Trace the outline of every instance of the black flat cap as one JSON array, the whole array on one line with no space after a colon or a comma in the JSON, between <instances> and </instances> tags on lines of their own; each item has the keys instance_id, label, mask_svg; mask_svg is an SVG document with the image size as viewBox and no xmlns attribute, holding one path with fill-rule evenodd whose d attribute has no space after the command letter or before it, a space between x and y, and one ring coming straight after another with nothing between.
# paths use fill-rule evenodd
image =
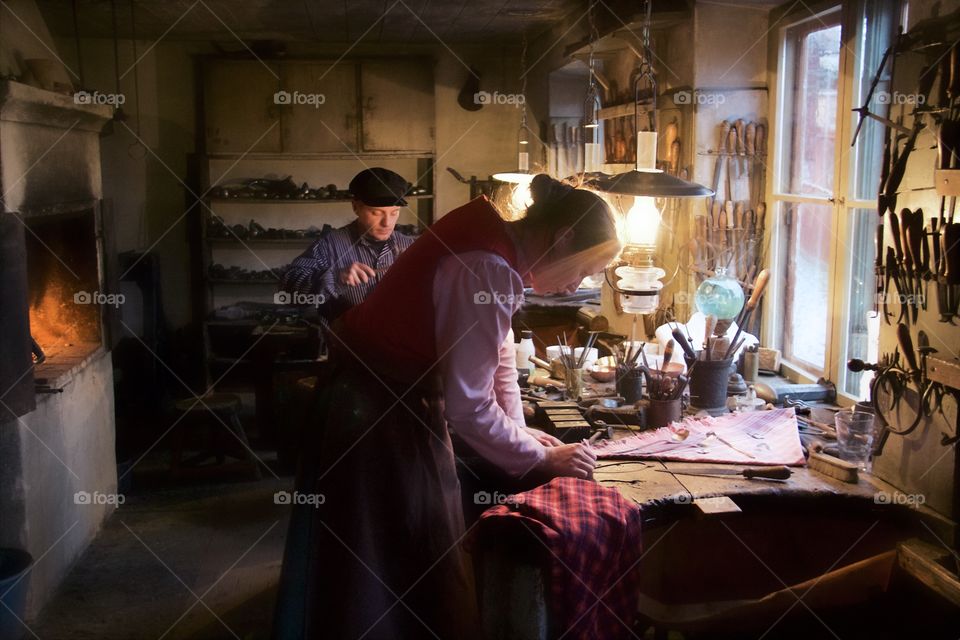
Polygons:
<instances>
[{"instance_id":1,"label":"black flat cap","mask_svg":"<svg viewBox=\"0 0 960 640\"><path fill-rule=\"evenodd\" d=\"M360 172L350 181L349 188L354 198L369 206L379 207L392 206L406 206L407 203L404 198L413 186L397 173L381 167L374 167Z\"/></svg>"}]
</instances>

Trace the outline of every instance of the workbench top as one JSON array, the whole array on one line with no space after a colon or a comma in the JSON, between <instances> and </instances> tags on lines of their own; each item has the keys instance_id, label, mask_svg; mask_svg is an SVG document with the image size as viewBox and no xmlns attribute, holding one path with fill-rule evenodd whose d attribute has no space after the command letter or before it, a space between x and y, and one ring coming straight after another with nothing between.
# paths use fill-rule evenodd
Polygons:
<instances>
[{"instance_id":1,"label":"workbench top","mask_svg":"<svg viewBox=\"0 0 960 640\"><path fill-rule=\"evenodd\" d=\"M698 501L709 504L705 499L725 496L735 501L742 498L780 497L796 500L811 499L853 499L862 504L873 504L879 509L887 508L912 509L935 529L949 536L953 529L952 523L941 515L922 505L912 504L909 497L895 487L867 473L860 472L858 484L846 483L804 467L791 467L793 474L789 480L748 479L738 475L709 477L680 474L683 470L720 469L743 469L745 465L695 462L601 459L594 473L595 480L620 491L623 496L646 509L674 505L695 505Z\"/></svg>"}]
</instances>

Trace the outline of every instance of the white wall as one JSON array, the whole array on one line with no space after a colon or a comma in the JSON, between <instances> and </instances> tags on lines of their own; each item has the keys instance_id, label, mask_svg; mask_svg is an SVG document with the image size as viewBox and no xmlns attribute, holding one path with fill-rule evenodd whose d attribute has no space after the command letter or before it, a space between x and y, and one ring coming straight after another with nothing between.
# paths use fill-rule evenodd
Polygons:
<instances>
[{"instance_id":1,"label":"white wall","mask_svg":"<svg viewBox=\"0 0 960 640\"><path fill-rule=\"evenodd\" d=\"M520 122L521 110L511 105L485 105L481 110L472 112L462 109L457 102L457 97L469 73L460 60L448 52L440 54L435 69L436 128L436 213L437 217L465 203L469 197L469 186L459 183L445 168L452 167L468 179L474 174L479 179L486 179L494 172L515 169L517 164L517 133ZM478 55L471 56L471 62L481 72L480 88L486 92L515 93L520 91L520 67L516 57L506 57L488 52L489 58L483 59ZM528 125L538 133L538 125L533 114L528 112Z\"/></svg>"},{"instance_id":2,"label":"white wall","mask_svg":"<svg viewBox=\"0 0 960 640\"><path fill-rule=\"evenodd\" d=\"M34 564L29 574L27 617L33 617L50 598L75 561L94 537L113 508L107 504L79 504L74 500L77 492L112 494L116 493L117 479L115 458L113 376L110 353L101 351L77 374L64 382L62 394L38 394L36 410L16 421L0 425L0 515L0 545L24 548L33 556Z\"/></svg>"}]
</instances>

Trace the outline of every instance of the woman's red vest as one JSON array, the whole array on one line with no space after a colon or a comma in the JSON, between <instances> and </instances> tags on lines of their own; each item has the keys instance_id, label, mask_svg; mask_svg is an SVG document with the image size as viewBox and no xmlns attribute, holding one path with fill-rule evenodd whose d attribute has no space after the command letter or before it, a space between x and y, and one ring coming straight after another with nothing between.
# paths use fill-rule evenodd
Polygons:
<instances>
[{"instance_id":1,"label":"woman's red vest","mask_svg":"<svg viewBox=\"0 0 960 640\"><path fill-rule=\"evenodd\" d=\"M481 196L450 212L431 226L394 262L378 285L363 303L352 308L343 315L333 328L332 349L343 347L370 367L412 382L430 371L437 359L434 325L433 281L440 260L446 256L480 250L495 253L503 258L518 272L516 249L506 230L506 223L486 197Z\"/></svg>"}]
</instances>

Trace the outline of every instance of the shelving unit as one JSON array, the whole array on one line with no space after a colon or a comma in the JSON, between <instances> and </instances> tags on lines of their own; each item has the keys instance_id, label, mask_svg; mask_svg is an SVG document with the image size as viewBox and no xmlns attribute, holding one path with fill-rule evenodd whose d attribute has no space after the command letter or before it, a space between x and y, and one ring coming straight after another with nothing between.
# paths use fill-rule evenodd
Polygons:
<instances>
[{"instance_id":1,"label":"shelving unit","mask_svg":"<svg viewBox=\"0 0 960 640\"><path fill-rule=\"evenodd\" d=\"M229 279L210 275L211 265L237 266L254 271L283 267L320 238L319 234L290 238L299 230L327 225L336 228L353 221L352 200L344 198L307 199L224 197L207 196L201 207L201 229L202 265L206 297L204 318L216 309L242 300L266 303L273 302L273 293L264 289L267 284L279 285L280 278ZM398 172L432 193L408 196L409 207L402 210L398 224L411 224L424 228L433 222L433 156L421 154L375 154L375 161L360 154L351 157L298 154L292 157L274 156L268 161L262 157L229 159L222 154L203 158L203 179L206 192L215 186L247 178L293 176L294 182L317 186L333 183L343 190L353 175L370 166L383 166ZM238 224L248 226L251 220L268 229L276 229L289 237L210 236L211 216L218 216L228 228Z\"/></svg>"},{"instance_id":2,"label":"shelving unit","mask_svg":"<svg viewBox=\"0 0 960 640\"><path fill-rule=\"evenodd\" d=\"M234 357L243 350L217 351L218 335L230 334L232 340L257 329L257 321L235 321L211 319L213 310L243 301L273 304L280 277L233 279L210 275L213 264L261 272L286 266L321 236L317 232L297 238L295 233L309 228L340 227L355 219L349 198L288 198L222 197L211 189L215 186L240 183L250 178L286 178L316 188L332 184L345 191L352 177L363 169L378 166L393 170L427 193L407 197L410 206L402 210L398 224L413 224L423 228L433 222L434 134L432 67L419 59L326 61L288 59L262 62L212 58L204 61L205 153L197 163L204 192L199 221L204 297L204 340L207 377L236 365L237 373L258 375L248 360ZM270 237L209 235L211 216L217 216L228 228L239 224L249 228L251 220L266 229L278 230ZM277 102L275 94L283 92L320 93L326 96L321 108ZM283 359L283 367L297 365L298 359ZM395 122L402 119L408 126L397 128Z\"/></svg>"}]
</instances>

